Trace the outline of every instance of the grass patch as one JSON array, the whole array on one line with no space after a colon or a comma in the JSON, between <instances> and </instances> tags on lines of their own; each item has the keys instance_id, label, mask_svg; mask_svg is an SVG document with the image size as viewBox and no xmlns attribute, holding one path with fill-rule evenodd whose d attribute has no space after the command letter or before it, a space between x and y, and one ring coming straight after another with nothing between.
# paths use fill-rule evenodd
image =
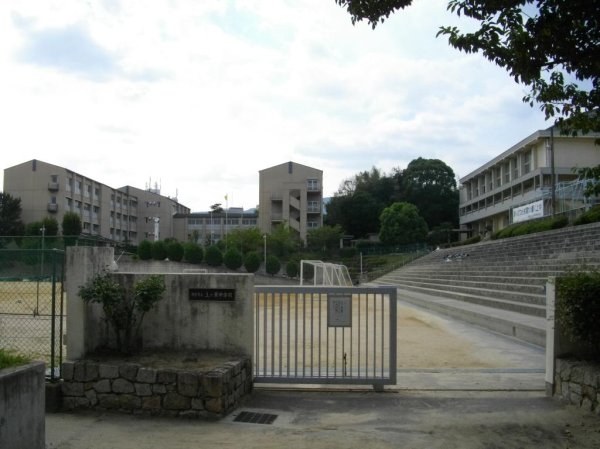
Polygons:
<instances>
[{"instance_id":1,"label":"grass patch","mask_svg":"<svg viewBox=\"0 0 600 449\"><path fill-rule=\"evenodd\" d=\"M0 349L0 369L27 364L31 361L26 357L22 355L16 354L10 351Z\"/></svg>"}]
</instances>

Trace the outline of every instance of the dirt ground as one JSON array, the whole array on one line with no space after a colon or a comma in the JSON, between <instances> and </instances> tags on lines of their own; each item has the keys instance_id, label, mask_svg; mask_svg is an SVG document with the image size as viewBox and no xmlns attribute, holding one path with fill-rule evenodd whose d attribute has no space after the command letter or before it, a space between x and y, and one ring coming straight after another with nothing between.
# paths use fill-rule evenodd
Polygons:
<instances>
[{"instance_id":1,"label":"dirt ground","mask_svg":"<svg viewBox=\"0 0 600 449\"><path fill-rule=\"evenodd\" d=\"M474 341L468 339L451 329L446 320L440 317L410 307L398 307L397 346L397 368L494 368L502 366L502 361L477 347Z\"/></svg>"}]
</instances>

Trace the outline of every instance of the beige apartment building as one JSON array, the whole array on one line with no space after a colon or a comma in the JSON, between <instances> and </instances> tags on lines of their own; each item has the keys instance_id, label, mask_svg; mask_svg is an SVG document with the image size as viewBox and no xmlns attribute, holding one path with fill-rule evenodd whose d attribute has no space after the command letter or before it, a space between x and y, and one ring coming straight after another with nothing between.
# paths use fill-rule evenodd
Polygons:
<instances>
[{"instance_id":1,"label":"beige apartment building","mask_svg":"<svg viewBox=\"0 0 600 449\"><path fill-rule=\"evenodd\" d=\"M68 169L38 160L31 160L4 170L4 192L21 199L22 215L21 219L25 223L42 220L44 217L51 216L61 223L65 213L70 212L76 213L81 217L83 233L117 242L136 244L145 239L156 240L173 236L173 216L177 213L189 213L190 209L178 203L176 198L161 196L158 188L144 190L129 186L118 188L112 188L93 179Z\"/></svg>"},{"instance_id":2,"label":"beige apartment building","mask_svg":"<svg viewBox=\"0 0 600 449\"><path fill-rule=\"evenodd\" d=\"M575 137L561 136L559 130L551 128L535 132L460 180L459 220L463 237L468 236L486 235L501 229L513 223L560 213L576 212L590 206L595 200L583 197L584 182L578 179L577 169L600 165L600 147L594 144L600 134L591 134ZM554 186L554 205L552 192Z\"/></svg>"},{"instance_id":3,"label":"beige apartment building","mask_svg":"<svg viewBox=\"0 0 600 449\"><path fill-rule=\"evenodd\" d=\"M286 225L298 232L299 236L305 243L308 230L323 226L322 204L323 200L322 184L323 180L323 171L290 161L285 163L268 168L259 171L259 229L265 233L271 233L275 226Z\"/></svg>"}]
</instances>

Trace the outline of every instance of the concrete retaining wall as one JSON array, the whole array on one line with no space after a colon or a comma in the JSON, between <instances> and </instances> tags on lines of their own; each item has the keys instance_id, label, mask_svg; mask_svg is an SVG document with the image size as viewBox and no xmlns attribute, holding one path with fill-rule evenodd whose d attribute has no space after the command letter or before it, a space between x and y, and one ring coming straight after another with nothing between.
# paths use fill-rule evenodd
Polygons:
<instances>
[{"instance_id":1,"label":"concrete retaining wall","mask_svg":"<svg viewBox=\"0 0 600 449\"><path fill-rule=\"evenodd\" d=\"M224 274L152 273L162 276L166 286L164 297L153 310L145 315L141 331L141 343L144 349L208 350L249 357L253 354L253 276L249 274ZM67 329L67 357L71 360L79 360L110 342L111 331L106 325L101 304L85 304L78 296L78 289L109 266L113 259L112 248L69 248L67 255ZM234 292L234 300L192 300L189 295L192 289L207 290L227 289ZM111 273L120 283L131 288L138 280L147 277L148 273L118 273Z\"/></svg>"},{"instance_id":2,"label":"concrete retaining wall","mask_svg":"<svg viewBox=\"0 0 600 449\"><path fill-rule=\"evenodd\" d=\"M184 370L148 368L138 364L108 364L91 361L67 362L62 364L63 385L63 407L67 410L85 409L114 410L128 413L208 419L214 419L222 417L237 407L243 398L252 388L252 367L249 357L229 362L207 372Z\"/></svg>"},{"instance_id":3,"label":"concrete retaining wall","mask_svg":"<svg viewBox=\"0 0 600 449\"><path fill-rule=\"evenodd\" d=\"M45 449L45 366L43 362L34 362L29 364L0 370L0 449L20 449L24 448L39 449Z\"/></svg>"},{"instance_id":4,"label":"concrete retaining wall","mask_svg":"<svg viewBox=\"0 0 600 449\"><path fill-rule=\"evenodd\" d=\"M593 412L600 416L600 363L596 363L580 361L573 359L557 359L554 380L554 396L569 403Z\"/></svg>"}]
</instances>

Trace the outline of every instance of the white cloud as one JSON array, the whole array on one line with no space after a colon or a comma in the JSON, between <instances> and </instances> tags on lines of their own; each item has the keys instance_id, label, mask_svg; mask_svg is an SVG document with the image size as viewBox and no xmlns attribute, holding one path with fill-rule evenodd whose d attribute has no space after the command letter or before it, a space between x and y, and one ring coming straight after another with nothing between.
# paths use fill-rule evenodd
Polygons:
<instances>
[{"instance_id":1,"label":"white cloud","mask_svg":"<svg viewBox=\"0 0 600 449\"><path fill-rule=\"evenodd\" d=\"M178 195L181 202L195 210L205 210L228 193L230 205L254 207L258 200L258 170L292 160L324 170L326 196L332 194L343 179L374 166L386 171L405 166L416 157L439 158L463 175L546 124L541 113L520 102L524 90L509 79L507 74L478 55L465 55L450 48L443 38L434 38L440 25L460 22L437 0L421 0L372 31L366 23L352 26L349 15L332 0L265 1L165 1L142 2L109 0L88 3L75 0L33 2L12 0L0 3L0 58L4 74L0 89L2 169L35 158L66 167L114 187L129 184L143 189L151 181L161 183L163 194Z\"/></svg>"}]
</instances>

